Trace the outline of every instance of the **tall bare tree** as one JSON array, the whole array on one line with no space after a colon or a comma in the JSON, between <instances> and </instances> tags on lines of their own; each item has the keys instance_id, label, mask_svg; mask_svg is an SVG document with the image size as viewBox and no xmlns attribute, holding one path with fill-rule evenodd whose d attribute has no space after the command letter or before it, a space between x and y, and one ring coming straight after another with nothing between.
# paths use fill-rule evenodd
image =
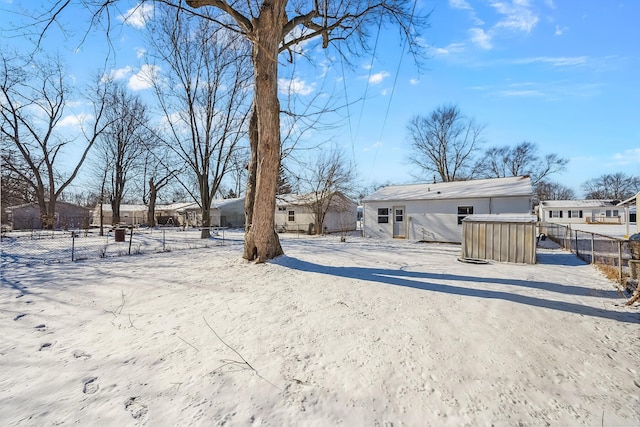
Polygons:
<instances>
[{"instance_id":1,"label":"tall bare tree","mask_svg":"<svg viewBox=\"0 0 640 427\"><path fill-rule=\"evenodd\" d=\"M576 195L574 190L559 183L547 181L542 181L537 183L536 187L534 189L534 196L537 201L546 200L571 200L575 199Z\"/></svg>"},{"instance_id":2,"label":"tall bare tree","mask_svg":"<svg viewBox=\"0 0 640 427\"><path fill-rule=\"evenodd\" d=\"M465 117L456 105L444 105L438 107L426 116L415 115L408 124L409 137L413 154L410 161L419 168L422 173L433 173L435 179L445 182L470 179L476 175L475 162L475 156L479 151L483 142L482 135L484 126L478 124L473 120Z\"/></svg>"},{"instance_id":3,"label":"tall bare tree","mask_svg":"<svg viewBox=\"0 0 640 427\"><path fill-rule=\"evenodd\" d=\"M486 150L480 160L478 168L481 170L481 174L486 177L496 178L514 176L522 176L527 175L531 177L532 185L535 187L542 182L552 174L560 172L566 169L569 159L561 157L554 153L546 154L541 157L538 153L538 147L536 143L525 141L515 146L492 147Z\"/></svg>"},{"instance_id":4,"label":"tall bare tree","mask_svg":"<svg viewBox=\"0 0 640 427\"><path fill-rule=\"evenodd\" d=\"M585 194L585 198L590 199L603 199L624 200L629 198L636 194L640 191L640 176L633 176L620 172L612 174L604 174L599 177L591 179L582 184L582 189Z\"/></svg>"},{"instance_id":5,"label":"tall bare tree","mask_svg":"<svg viewBox=\"0 0 640 427\"><path fill-rule=\"evenodd\" d=\"M35 194L40 211L41 221L44 228L53 228L55 220L56 201L62 193L76 177L91 148L105 128L103 117L104 109L104 94L99 87L96 92L92 122L83 131L84 142L79 150L80 156L75 164L71 164L65 151L76 139L61 129L61 122L64 117L69 97L72 93L72 86L60 60L55 58L49 58L45 60L30 60L26 62L18 57L10 58L3 53L0 57L0 114L2 142L16 148L27 167L9 162L4 165L30 184Z\"/></svg>"},{"instance_id":6,"label":"tall bare tree","mask_svg":"<svg viewBox=\"0 0 640 427\"><path fill-rule=\"evenodd\" d=\"M250 105L250 89L251 73L249 45L240 35L221 26L211 17L207 19L182 13L174 8L157 5L154 23L149 26L149 38L158 66L168 68L167 72L158 73L152 81L168 127L169 146L186 165L196 179L198 194L193 195L202 211L202 238L210 237L211 204L225 176L236 166L235 160L246 136Z\"/></svg>"},{"instance_id":7,"label":"tall bare tree","mask_svg":"<svg viewBox=\"0 0 640 427\"><path fill-rule=\"evenodd\" d=\"M105 130L99 138L100 152L104 164L112 164L108 171L110 204L112 208L112 224L117 225L120 221L120 207L125 197L131 175L135 173L141 164L141 158L146 148L146 140L151 136L144 124L148 122L146 107L138 97L129 93L122 84L111 82L104 82L108 88L105 109L105 118L108 124Z\"/></svg>"}]
</instances>

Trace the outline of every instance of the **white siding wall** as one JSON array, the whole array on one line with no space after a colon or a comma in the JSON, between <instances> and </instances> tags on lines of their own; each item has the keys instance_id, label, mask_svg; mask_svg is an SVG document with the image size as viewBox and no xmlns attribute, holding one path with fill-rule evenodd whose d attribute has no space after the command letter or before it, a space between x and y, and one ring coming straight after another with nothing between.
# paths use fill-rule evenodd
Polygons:
<instances>
[{"instance_id":1,"label":"white siding wall","mask_svg":"<svg viewBox=\"0 0 640 427\"><path fill-rule=\"evenodd\" d=\"M364 236L374 238L389 239L393 237L393 216L390 211L388 224L378 224L377 219L378 208L389 208L405 206L405 213L406 239L414 241L422 240L431 241L460 243L462 239L462 225L458 225L458 207L473 206L473 214L508 213L530 213L530 200L528 196L521 197L461 199L414 201L364 202Z\"/></svg>"}]
</instances>

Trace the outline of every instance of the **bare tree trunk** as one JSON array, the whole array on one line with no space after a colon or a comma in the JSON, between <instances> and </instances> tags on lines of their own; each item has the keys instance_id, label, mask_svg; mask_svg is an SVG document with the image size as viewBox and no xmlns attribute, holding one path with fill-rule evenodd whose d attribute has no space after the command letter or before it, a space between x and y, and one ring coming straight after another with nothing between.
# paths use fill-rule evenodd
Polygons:
<instances>
[{"instance_id":1,"label":"bare tree trunk","mask_svg":"<svg viewBox=\"0 0 640 427\"><path fill-rule=\"evenodd\" d=\"M253 213L255 198L255 191L257 167L258 126L256 109L254 100L249 126L250 158L247 168L248 172L247 180L247 184L245 196L245 233L250 230L253 219Z\"/></svg>"},{"instance_id":2,"label":"bare tree trunk","mask_svg":"<svg viewBox=\"0 0 640 427\"><path fill-rule=\"evenodd\" d=\"M255 85L255 103L258 120L258 141L256 182L252 225L245 237L244 259L262 262L284 254L274 227L275 201L278 174L280 163L280 138L279 117L280 111L277 90L278 63L277 59L282 29L287 20L285 10L286 0L275 0L270 3L263 3L259 19L253 20L255 25L253 58Z\"/></svg>"},{"instance_id":3,"label":"bare tree trunk","mask_svg":"<svg viewBox=\"0 0 640 427\"><path fill-rule=\"evenodd\" d=\"M149 200L147 214L147 223L149 227L155 227L155 207L157 195L157 189L155 184L153 178L149 178Z\"/></svg>"}]
</instances>

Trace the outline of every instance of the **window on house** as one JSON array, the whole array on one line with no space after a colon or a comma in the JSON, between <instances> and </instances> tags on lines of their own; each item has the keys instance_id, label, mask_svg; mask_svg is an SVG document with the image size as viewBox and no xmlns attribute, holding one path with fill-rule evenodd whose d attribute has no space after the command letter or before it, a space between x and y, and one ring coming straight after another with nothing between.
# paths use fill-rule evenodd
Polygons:
<instances>
[{"instance_id":1,"label":"window on house","mask_svg":"<svg viewBox=\"0 0 640 427\"><path fill-rule=\"evenodd\" d=\"M568 218L583 218L583 211L581 210L570 210L572 211L568 211Z\"/></svg>"},{"instance_id":2,"label":"window on house","mask_svg":"<svg viewBox=\"0 0 640 427\"><path fill-rule=\"evenodd\" d=\"M549 211L549 218L563 218L562 211L555 211L551 210L553 211Z\"/></svg>"},{"instance_id":3,"label":"window on house","mask_svg":"<svg viewBox=\"0 0 640 427\"><path fill-rule=\"evenodd\" d=\"M286 207L282 206L278 207L278 210L281 211L285 211L287 210Z\"/></svg>"},{"instance_id":4,"label":"window on house","mask_svg":"<svg viewBox=\"0 0 640 427\"><path fill-rule=\"evenodd\" d=\"M459 206L458 209L458 225L462 224L462 220L468 215L474 214L473 213L473 206Z\"/></svg>"},{"instance_id":5,"label":"window on house","mask_svg":"<svg viewBox=\"0 0 640 427\"><path fill-rule=\"evenodd\" d=\"M288 221L291 222L295 222L295 211L291 210L289 211L288 212Z\"/></svg>"},{"instance_id":6,"label":"window on house","mask_svg":"<svg viewBox=\"0 0 640 427\"><path fill-rule=\"evenodd\" d=\"M378 223L389 223L389 208L378 208Z\"/></svg>"}]
</instances>

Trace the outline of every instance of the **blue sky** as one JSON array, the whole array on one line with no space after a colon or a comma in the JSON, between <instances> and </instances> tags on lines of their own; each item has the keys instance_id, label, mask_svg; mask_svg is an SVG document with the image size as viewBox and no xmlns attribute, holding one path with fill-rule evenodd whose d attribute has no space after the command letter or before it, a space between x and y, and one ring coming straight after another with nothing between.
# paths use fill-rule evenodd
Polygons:
<instances>
[{"instance_id":1,"label":"blue sky","mask_svg":"<svg viewBox=\"0 0 640 427\"><path fill-rule=\"evenodd\" d=\"M541 154L554 153L570 159L567 170L550 178L579 191L583 181L609 173L622 172L640 176L640 47L639 2L604 0L434 0L418 2L419 9L432 10L430 27L422 35L428 58L419 69L395 36L396 30L381 30L374 60L365 56L352 59L353 68L344 67L331 52L321 52L312 44L305 46L315 66L299 60L294 67L282 61L281 73L283 88L288 81L301 99L324 98L331 92L339 105L365 98L340 110L340 118L326 117L335 126L308 135L308 143L329 141L341 146L355 164L362 184L415 182L416 171L407 163L411 153L406 128L409 119L416 114L425 115L442 104L455 104L466 115L485 125L486 146L514 145L526 140L537 143ZM145 63L141 30L145 22L133 16L127 25L117 28L113 42L114 51L106 70L127 81L131 89L144 96L151 94L141 74L157 71ZM45 41L45 48L58 51L66 57L69 69L79 85L103 66L108 46L100 32L91 32L83 44L78 43L83 30L66 39L55 28ZM0 23L3 50L8 47L26 48L25 37L13 37L12 29L24 22L19 13L25 2L0 0ZM83 10L71 10L61 20L63 27L78 29L89 18ZM123 15L136 2L126 0L119 3ZM82 107L78 105L66 121L71 125ZM28 2L30 8L44 2Z\"/></svg>"}]
</instances>

